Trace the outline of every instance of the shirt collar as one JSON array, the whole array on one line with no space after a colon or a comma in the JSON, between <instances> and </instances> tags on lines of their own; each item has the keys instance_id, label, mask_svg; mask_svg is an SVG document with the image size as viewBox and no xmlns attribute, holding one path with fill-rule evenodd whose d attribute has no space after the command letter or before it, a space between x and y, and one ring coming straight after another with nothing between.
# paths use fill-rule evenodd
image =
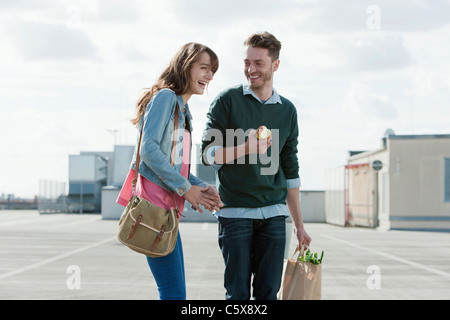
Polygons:
<instances>
[{"instance_id":1,"label":"shirt collar","mask_svg":"<svg viewBox=\"0 0 450 320\"><path fill-rule=\"evenodd\" d=\"M281 98L274 88L273 89L273 93L271 97L265 102L262 102L261 100L254 92L250 87L248 84L243 84L243 95L251 95L263 104L275 104L277 103L282 104Z\"/></svg>"},{"instance_id":2,"label":"shirt collar","mask_svg":"<svg viewBox=\"0 0 450 320\"><path fill-rule=\"evenodd\" d=\"M180 111L185 113L189 120L192 120L193 118L189 108L188 104L184 105L184 103L183 99L181 95L179 95L178 97L177 95L178 102L178 106Z\"/></svg>"}]
</instances>

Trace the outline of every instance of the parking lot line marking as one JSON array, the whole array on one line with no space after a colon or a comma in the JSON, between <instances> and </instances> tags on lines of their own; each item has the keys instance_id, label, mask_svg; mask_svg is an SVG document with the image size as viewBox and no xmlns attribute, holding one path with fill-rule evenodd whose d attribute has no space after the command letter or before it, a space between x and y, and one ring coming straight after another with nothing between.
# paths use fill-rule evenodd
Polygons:
<instances>
[{"instance_id":1,"label":"parking lot line marking","mask_svg":"<svg viewBox=\"0 0 450 320\"><path fill-rule=\"evenodd\" d=\"M415 262L405 259L377 250L372 249L344 240L328 235L322 234L322 236L330 239L336 241L343 243L346 245L350 246L370 252L383 256L392 260L395 260L402 263L415 267L422 269L428 272L434 273L438 275L450 278L450 273L440 270Z\"/></svg>"},{"instance_id":2,"label":"parking lot line marking","mask_svg":"<svg viewBox=\"0 0 450 320\"><path fill-rule=\"evenodd\" d=\"M101 219L97 218L93 218L84 220L81 221L77 221L69 222L57 225L54 225L50 227L52 228L57 228L57 229L70 226L87 223L91 223L97 221L101 221Z\"/></svg>"},{"instance_id":3,"label":"parking lot line marking","mask_svg":"<svg viewBox=\"0 0 450 320\"><path fill-rule=\"evenodd\" d=\"M37 218L29 219L23 219L10 221L0 222L0 227L6 227L18 225L27 224L33 224L37 222L46 222L61 219L60 217L52 217L48 219L44 219L41 217Z\"/></svg>"},{"instance_id":4,"label":"parking lot line marking","mask_svg":"<svg viewBox=\"0 0 450 320\"><path fill-rule=\"evenodd\" d=\"M62 259L70 256L90 249L106 243L118 238L114 236L92 244L58 255L54 257L43 260L19 269L14 270L1 274L0 275L0 280L2 280L15 275L34 269L45 265Z\"/></svg>"}]
</instances>

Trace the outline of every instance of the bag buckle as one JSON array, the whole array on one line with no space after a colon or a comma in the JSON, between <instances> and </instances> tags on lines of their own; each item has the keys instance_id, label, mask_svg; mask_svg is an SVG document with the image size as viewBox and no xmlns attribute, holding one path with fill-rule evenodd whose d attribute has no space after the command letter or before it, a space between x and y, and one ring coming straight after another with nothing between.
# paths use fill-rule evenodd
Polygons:
<instances>
[{"instance_id":1,"label":"bag buckle","mask_svg":"<svg viewBox=\"0 0 450 320\"><path fill-rule=\"evenodd\" d=\"M127 239L128 240L130 240L136 231L138 226L140 223L143 217L142 215L139 215L136 220L136 222L133 226L132 230L129 235Z\"/></svg>"},{"instance_id":2,"label":"bag buckle","mask_svg":"<svg viewBox=\"0 0 450 320\"><path fill-rule=\"evenodd\" d=\"M157 246L161 240L164 234L166 229L166 225L162 225L161 230L160 229L159 233L152 246L151 251L155 251L155 250Z\"/></svg>"}]
</instances>

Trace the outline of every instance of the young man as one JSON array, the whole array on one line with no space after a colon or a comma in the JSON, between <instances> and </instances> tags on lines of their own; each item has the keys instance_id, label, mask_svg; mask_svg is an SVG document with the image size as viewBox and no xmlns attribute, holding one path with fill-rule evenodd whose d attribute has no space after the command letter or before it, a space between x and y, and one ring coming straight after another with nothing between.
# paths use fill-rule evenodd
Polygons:
<instances>
[{"instance_id":1,"label":"young man","mask_svg":"<svg viewBox=\"0 0 450 320\"><path fill-rule=\"evenodd\" d=\"M248 84L236 86L219 94L213 102L207 116L208 120L202 142L203 162L216 168L219 180L219 193L224 206L217 214L219 221L219 245L223 254L225 265L224 283L227 299L246 300L250 298L250 285L253 285L253 295L255 299L275 299L281 283L285 243L285 219L290 212L299 244L310 244L311 239L304 229L299 202L299 189L300 183L297 153L298 135L297 113L294 105L275 91L273 87L273 77L280 64L279 55L281 44L272 34L265 32L252 35L244 42L245 50L244 71ZM263 125L270 129L273 135L267 139L258 139L256 129Z\"/></svg>"}]
</instances>

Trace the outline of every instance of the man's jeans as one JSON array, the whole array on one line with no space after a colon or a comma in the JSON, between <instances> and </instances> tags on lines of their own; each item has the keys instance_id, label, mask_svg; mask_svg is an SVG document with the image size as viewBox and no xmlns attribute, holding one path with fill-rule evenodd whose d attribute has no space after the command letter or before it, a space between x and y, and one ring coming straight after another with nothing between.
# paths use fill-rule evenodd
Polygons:
<instances>
[{"instance_id":1,"label":"man's jeans","mask_svg":"<svg viewBox=\"0 0 450 320\"><path fill-rule=\"evenodd\" d=\"M231 300L250 300L250 291L251 277L253 273L253 297L258 300L277 300L276 295L280 288L283 268L286 231L285 219L284 215L267 219L219 218L219 245L222 251L225 264L225 268L224 283L226 291L226 299Z\"/></svg>"}]
</instances>

